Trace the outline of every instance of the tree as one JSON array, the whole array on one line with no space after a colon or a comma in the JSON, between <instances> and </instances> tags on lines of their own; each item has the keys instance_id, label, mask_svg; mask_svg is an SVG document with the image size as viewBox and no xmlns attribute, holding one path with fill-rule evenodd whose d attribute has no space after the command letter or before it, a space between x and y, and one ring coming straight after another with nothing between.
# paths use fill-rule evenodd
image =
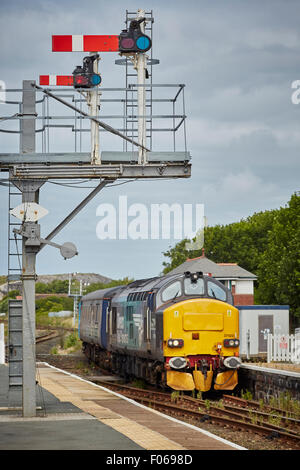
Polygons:
<instances>
[{"instance_id":1,"label":"tree","mask_svg":"<svg viewBox=\"0 0 300 470\"><path fill-rule=\"evenodd\" d=\"M93 283L88 286L84 289L84 294L87 294L94 291L103 289L116 287L120 285L126 285L133 281L133 279L128 279L130 278L126 277L121 280L113 280L108 283L100 283L102 282L97 283Z\"/></svg>"},{"instance_id":2,"label":"tree","mask_svg":"<svg viewBox=\"0 0 300 470\"><path fill-rule=\"evenodd\" d=\"M226 225L217 225L213 227L206 227L204 233L204 239L205 255L214 262L236 262L242 267L258 276L255 292L255 302L265 304L286 304L290 306L292 326L299 324L300 318L300 193L293 194L287 206L279 209L257 213L239 222ZM186 240L182 240L163 254L170 260L163 263L165 274L180 265L188 258L193 258L201 256L201 250L189 252L185 249Z\"/></svg>"},{"instance_id":3,"label":"tree","mask_svg":"<svg viewBox=\"0 0 300 470\"><path fill-rule=\"evenodd\" d=\"M295 193L291 198L286 208L281 208L276 215L272 230L268 234L268 245L260 260L258 267L259 284L256 297L258 302L266 303L289 304L292 315L291 317L293 326L299 325L300 317L300 194Z\"/></svg>"}]
</instances>

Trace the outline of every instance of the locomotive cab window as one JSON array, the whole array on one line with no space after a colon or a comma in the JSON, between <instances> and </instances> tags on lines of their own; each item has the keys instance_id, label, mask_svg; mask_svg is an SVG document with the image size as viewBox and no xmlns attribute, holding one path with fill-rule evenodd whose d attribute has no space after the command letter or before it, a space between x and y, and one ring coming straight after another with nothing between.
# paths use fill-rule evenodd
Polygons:
<instances>
[{"instance_id":1,"label":"locomotive cab window","mask_svg":"<svg viewBox=\"0 0 300 470\"><path fill-rule=\"evenodd\" d=\"M224 290L218 285L210 281L207 282L207 286L208 294L209 296L222 301L226 301L226 291Z\"/></svg>"},{"instance_id":2,"label":"locomotive cab window","mask_svg":"<svg viewBox=\"0 0 300 470\"><path fill-rule=\"evenodd\" d=\"M184 281L184 290L186 295L204 295L204 282L203 278L198 278L196 282L191 282L193 281L189 278L185 278Z\"/></svg>"},{"instance_id":3,"label":"locomotive cab window","mask_svg":"<svg viewBox=\"0 0 300 470\"><path fill-rule=\"evenodd\" d=\"M166 287L162 293L162 301L165 302L166 302L174 298L181 296L182 294L181 282L179 281L177 281Z\"/></svg>"}]
</instances>

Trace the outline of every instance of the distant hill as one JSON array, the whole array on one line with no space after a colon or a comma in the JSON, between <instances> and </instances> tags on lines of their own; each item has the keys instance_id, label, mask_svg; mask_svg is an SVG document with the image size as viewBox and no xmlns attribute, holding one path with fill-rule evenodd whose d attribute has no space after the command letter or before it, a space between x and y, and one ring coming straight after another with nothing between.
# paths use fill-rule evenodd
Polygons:
<instances>
[{"instance_id":1,"label":"distant hill","mask_svg":"<svg viewBox=\"0 0 300 470\"><path fill-rule=\"evenodd\" d=\"M71 279L81 280L85 283L93 284L94 283L102 283L106 284L111 283L112 279L102 275L94 273L76 273ZM59 280L64 281L69 279L69 272L64 274L56 274L38 275L37 282L40 282L46 284L53 282L55 280ZM7 289L6 276L0 276L0 281L4 280L3 283L0 287L0 301L7 293ZM22 285L21 281L15 281L11 283L12 288L20 290Z\"/></svg>"},{"instance_id":2,"label":"distant hill","mask_svg":"<svg viewBox=\"0 0 300 470\"><path fill-rule=\"evenodd\" d=\"M99 274L93 273L77 273L71 277L73 278L71 279L75 279L79 281L81 280L84 282L91 283L95 283L99 282L107 284L108 283L112 281L112 279ZM37 282L48 283L52 282L54 280L68 280L69 278L69 273L65 273L67 274L38 275L37 280Z\"/></svg>"}]
</instances>

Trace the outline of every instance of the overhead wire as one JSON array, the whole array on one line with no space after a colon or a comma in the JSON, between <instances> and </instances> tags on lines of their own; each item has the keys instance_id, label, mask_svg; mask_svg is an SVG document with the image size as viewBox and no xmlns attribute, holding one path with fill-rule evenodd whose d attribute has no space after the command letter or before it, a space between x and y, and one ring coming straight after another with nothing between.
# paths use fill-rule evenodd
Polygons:
<instances>
[{"instance_id":1,"label":"overhead wire","mask_svg":"<svg viewBox=\"0 0 300 470\"><path fill-rule=\"evenodd\" d=\"M47 180L48 184L49 183L71 188L89 189L93 189L97 186L78 186L74 184L65 183L54 181ZM147 178L143 179L139 178L136 178L128 180L119 183L109 184L105 186L108 187L113 187L122 185L133 182L138 180L141 181L146 182L144 181L149 181L151 180ZM164 181L177 179L180 177L176 178L171 178L165 177L167 178L160 178L164 180ZM81 184L87 181L80 181L82 182L78 182L78 184ZM91 182L92 179L87 180Z\"/></svg>"},{"instance_id":2,"label":"overhead wire","mask_svg":"<svg viewBox=\"0 0 300 470\"><path fill-rule=\"evenodd\" d=\"M15 118L13 117L21 116L20 113L15 113L14 115L7 117L0 117L0 121L4 121L9 120Z\"/></svg>"}]
</instances>

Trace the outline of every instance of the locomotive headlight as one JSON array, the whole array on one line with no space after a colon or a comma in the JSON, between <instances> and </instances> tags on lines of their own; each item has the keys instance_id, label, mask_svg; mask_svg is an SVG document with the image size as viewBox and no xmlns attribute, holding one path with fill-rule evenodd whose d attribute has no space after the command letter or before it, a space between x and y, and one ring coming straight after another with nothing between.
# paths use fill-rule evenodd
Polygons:
<instances>
[{"instance_id":1,"label":"locomotive headlight","mask_svg":"<svg viewBox=\"0 0 300 470\"><path fill-rule=\"evenodd\" d=\"M181 339L169 339L167 345L168 343L168 347L172 348L176 348L179 347L179 348L183 347L184 341Z\"/></svg>"},{"instance_id":2,"label":"locomotive headlight","mask_svg":"<svg viewBox=\"0 0 300 470\"><path fill-rule=\"evenodd\" d=\"M224 339L224 347L238 347L240 343L238 339Z\"/></svg>"}]
</instances>

